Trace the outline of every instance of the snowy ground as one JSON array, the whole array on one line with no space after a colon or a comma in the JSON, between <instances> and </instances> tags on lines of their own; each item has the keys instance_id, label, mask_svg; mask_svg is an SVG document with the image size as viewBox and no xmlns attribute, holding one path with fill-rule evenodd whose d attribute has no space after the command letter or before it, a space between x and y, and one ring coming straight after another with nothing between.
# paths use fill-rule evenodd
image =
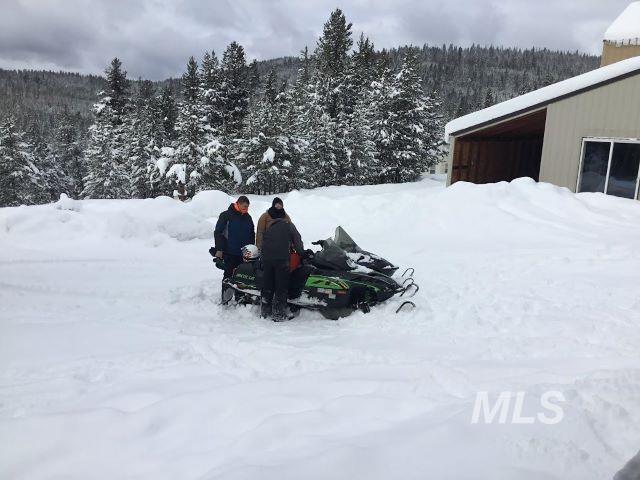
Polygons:
<instances>
[{"instance_id":1,"label":"snowy ground","mask_svg":"<svg viewBox=\"0 0 640 480\"><path fill-rule=\"evenodd\" d=\"M555 187L526 180L488 186L460 184L445 190L439 182L429 180L403 186L339 187L287 194L284 203L306 241L329 237L339 223L365 248L416 269L419 310L395 316L391 304L332 323L308 311L285 325L258 319L255 309L218 308L220 271L214 269L207 251L216 214L228 205L228 196L210 191L183 205L166 198L141 201L87 201L0 210L0 479L116 479L376 478L499 479L609 479L640 447L640 203L594 194L575 195ZM564 418L559 424L471 424L476 392L487 391L492 399L504 391L525 392L524 415L540 412L540 396L548 390L564 393ZM251 212L255 219L267 207L267 198L253 197Z\"/></svg>"}]
</instances>

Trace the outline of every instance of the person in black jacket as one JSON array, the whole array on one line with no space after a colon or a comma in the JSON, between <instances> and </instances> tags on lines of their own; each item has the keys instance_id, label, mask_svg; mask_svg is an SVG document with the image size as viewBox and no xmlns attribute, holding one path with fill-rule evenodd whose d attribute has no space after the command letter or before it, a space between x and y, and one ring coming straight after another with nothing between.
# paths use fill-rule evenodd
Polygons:
<instances>
[{"instance_id":1,"label":"person in black jacket","mask_svg":"<svg viewBox=\"0 0 640 480\"><path fill-rule=\"evenodd\" d=\"M305 255L302 239L294 224L286 219L282 209L282 215L275 217L263 235L261 254L263 269L263 288L261 294L261 316L266 317L272 315L274 321L281 321L286 319L286 310L290 271L290 255L292 247L301 256Z\"/></svg>"},{"instance_id":2,"label":"person in black jacket","mask_svg":"<svg viewBox=\"0 0 640 480\"><path fill-rule=\"evenodd\" d=\"M215 248L215 256L224 260L224 271L223 280L231 277L236 267L242 263L242 247L249 244L254 244L255 240L254 224L252 219L248 212L250 202L246 196L240 196L235 203L232 203L225 211L220 214L214 230Z\"/></svg>"}]
</instances>

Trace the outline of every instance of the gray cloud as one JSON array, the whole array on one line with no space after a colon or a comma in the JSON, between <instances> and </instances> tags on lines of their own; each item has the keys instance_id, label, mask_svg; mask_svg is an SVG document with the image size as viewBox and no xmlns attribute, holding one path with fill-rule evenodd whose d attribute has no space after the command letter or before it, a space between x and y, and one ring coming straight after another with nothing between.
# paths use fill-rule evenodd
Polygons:
<instances>
[{"instance_id":1,"label":"gray cloud","mask_svg":"<svg viewBox=\"0 0 640 480\"><path fill-rule=\"evenodd\" d=\"M0 68L45 68L100 73L113 56L121 57L131 77L158 79L180 75L189 55L199 57L207 50L215 49L220 55L228 43L235 39L244 46L250 58L263 59L286 55L296 55L306 44L312 49L331 10L340 6L354 26L355 37L362 31L370 37L378 48L409 44L472 44L551 48L600 53L602 33L631 0L538 0L534 2L530 0L279 0L0 0Z\"/></svg>"}]
</instances>

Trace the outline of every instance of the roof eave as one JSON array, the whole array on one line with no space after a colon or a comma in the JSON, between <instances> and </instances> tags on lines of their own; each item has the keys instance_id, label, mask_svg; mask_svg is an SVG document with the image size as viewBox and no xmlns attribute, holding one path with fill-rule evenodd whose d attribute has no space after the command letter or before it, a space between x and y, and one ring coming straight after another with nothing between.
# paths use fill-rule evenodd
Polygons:
<instances>
[{"instance_id":1,"label":"roof eave","mask_svg":"<svg viewBox=\"0 0 640 480\"><path fill-rule=\"evenodd\" d=\"M596 89L634 76L640 74L640 68L603 81L582 88L544 101L504 115L500 117L495 118L455 131L449 132L445 140L450 144L451 137L457 137L490 126L502 123L510 118L513 118L545 108L549 105L571 97L579 95L588 91Z\"/></svg>"}]
</instances>

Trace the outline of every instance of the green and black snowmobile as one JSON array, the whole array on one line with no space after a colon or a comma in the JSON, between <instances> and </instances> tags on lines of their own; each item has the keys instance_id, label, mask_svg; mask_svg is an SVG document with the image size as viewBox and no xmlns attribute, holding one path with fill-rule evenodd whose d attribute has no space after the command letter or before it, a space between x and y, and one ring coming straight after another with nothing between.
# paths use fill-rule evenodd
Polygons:
<instances>
[{"instance_id":1,"label":"green and black snowmobile","mask_svg":"<svg viewBox=\"0 0 640 480\"><path fill-rule=\"evenodd\" d=\"M336 319L347 316L357 309L367 313L372 306L388 300L395 295L412 297L420 289L412 278L413 270L408 268L399 281L389 275L398 269L382 258L359 249L342 228L336 229L336 239L321 240L312 244L321 245L321 250L310 255L303 264L291 273L288 303L293 311L302 308L316 310L327 318ZM231 278L227 280L223 303L229 303L235 298L235 302L259 304L262 281L262 271L259 259L253 261L245 262L236 268ZM339 241L344 241L346 237L358 252L347 252L340 246ZM412 301L405 301L397 307L396 314L405 308L416 307ZM221 260L215 259L218 263L222 267Z\"/></svg>"}]
</instances>

